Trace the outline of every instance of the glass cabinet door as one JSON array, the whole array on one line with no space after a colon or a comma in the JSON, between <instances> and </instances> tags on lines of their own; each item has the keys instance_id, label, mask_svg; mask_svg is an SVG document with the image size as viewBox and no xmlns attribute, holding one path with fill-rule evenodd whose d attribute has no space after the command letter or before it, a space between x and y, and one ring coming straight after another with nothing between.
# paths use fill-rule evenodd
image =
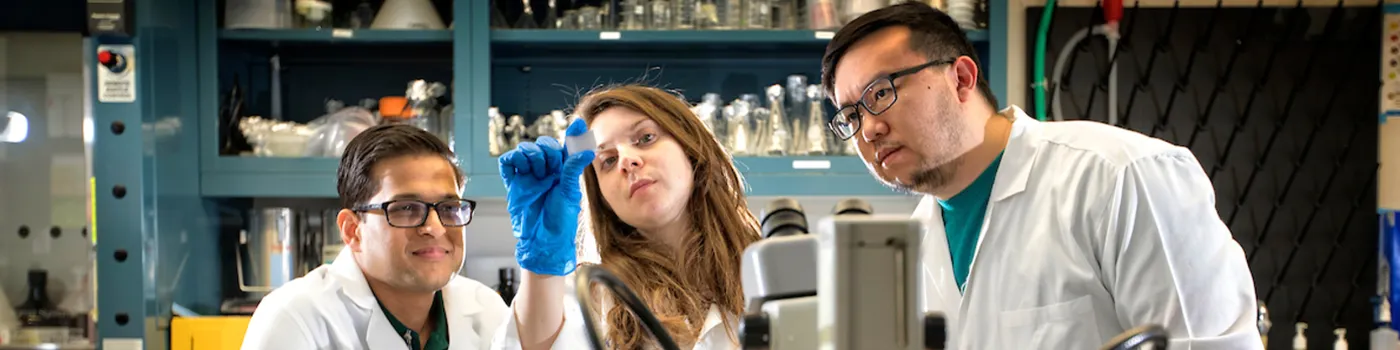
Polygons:
<instances>
[{"instance_id":1,"label":"glass cabinet door","mask_svg":"<svg viewBox=\"0 0 1400 350\"><path fill-rule=\"evenodd\" d=\"M94 241L88 230L91 217L88 122L83 58L84 38L76 33L0 32L0 293L0 344L27 345L38 343L89 343L93 334L89 315L94 307Z\"/></svg>"}]
</instances>

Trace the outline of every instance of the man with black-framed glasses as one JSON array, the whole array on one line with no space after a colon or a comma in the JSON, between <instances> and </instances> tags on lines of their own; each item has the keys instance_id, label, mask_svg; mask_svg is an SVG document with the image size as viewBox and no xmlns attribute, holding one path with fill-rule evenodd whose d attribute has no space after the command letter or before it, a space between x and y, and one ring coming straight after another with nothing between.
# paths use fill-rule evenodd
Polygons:
<instances>
[{"instance_id":1,"label":"man with black-framed glasses","mask_svg":"<svg viewBox=\"0 0 1400 350\"><path fill-rule=\"evenodd\" d=\"M463 263L464 230L472 220L477 202L460 197L466 181L448 145L436 136L407 124L373 126L352 139L345 149L336 178L342 210L326 224L339 226L345 248L332 264L324 265L274 290L262 300L252 317L241 348L246 349L399 349L426 350L490 348L491 335L511 314L498 293L481 283L458 275Z\"/></svg>"},{"instance_id":2,"label":"man with black-framed glasses","mask_svg":"<svg viewBox=\"0 0 1400 350\"><path fill-rule=\"evenodd\" d=\"M854 144L872 174L888 186L924 197L912 216L924 222L921 289L925 311L940 311L947 317L950 349L1095 349L1122 332L1144 325L1159 325L1169 331L1171 349L1261 349L1253 277L1240 247L1215 210L1213 186L1190 150L1134 132L1095 122L1039 122L1015 107L999 110L972 45L951 17L920 2L913 1L867 13L845 25L833 38L823 59L823 87L839 109L828 127L840 138Z\"/></svg>"}]
</instances>

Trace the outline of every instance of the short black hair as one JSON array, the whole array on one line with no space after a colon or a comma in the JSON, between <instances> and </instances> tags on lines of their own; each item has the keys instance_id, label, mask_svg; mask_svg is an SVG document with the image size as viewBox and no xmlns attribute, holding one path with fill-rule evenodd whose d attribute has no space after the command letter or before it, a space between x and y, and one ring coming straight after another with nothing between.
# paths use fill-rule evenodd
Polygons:
<instances>
[{"instance_id":1,"label":"short black hair","mask_svg":"<svg viewBox=\"0 0 1400 350\"><path fill-rule=\"evenodd\" d=\"M420 128L405 124L384 124L368 128L356 136L346 145L337 173L337 190L343 208L352 208L364 204L379 191L379 181L373 177L374 166L385 160L404 156L431 155L440 156L451 164L460 186L465 178L457 163L455 154L442 139Z\"/></svg>"},{"instance_id":2,"label":"short black hair","mask_svg":"<svg viewBox=\"0 0 1400 350\"><path fill-rule=\"evenodd\" d=\"M998 108L999 104L986 79L985 71L975 49L967 38L966 34L949 15L920 1L910 1L866 13L846 24L832 37L822 61L822 86L828 96L834 100L834 78L836 66L847 51L857 42L882 29L895 26L902 26L910 29L909 48L931 59L937 59L962 56L969 56L978 66L977 87L993 109Z\"/></svg>"}]
</instances>

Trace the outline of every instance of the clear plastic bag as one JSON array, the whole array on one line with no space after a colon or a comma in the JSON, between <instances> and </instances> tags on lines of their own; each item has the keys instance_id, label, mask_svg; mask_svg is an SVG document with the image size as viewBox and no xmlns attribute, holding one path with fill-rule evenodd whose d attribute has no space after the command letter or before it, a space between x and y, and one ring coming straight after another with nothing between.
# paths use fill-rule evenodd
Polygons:
<instances>
[{"instance_id":1,"label":"clear plastic bag","mask_svg":"<svg viewBox=\"0 0 1400 350\"><path fill-rule=\"evenodd\" d=\"M307 140L304 156L311 157L341 157L346 146L350 141L361 132L370 127L378 124L378 120L370 110L359 107L348 107L314 120L307 125L311 130L311 135Z\"/></svg>"},{"instance_id":2,"label":"clear plastic bag","mask_svg":"<svg viewBox=\"0 0 1400 350\"><path fill-rule=\"evenodd\" d=\"M249 116L241 119L239 123L239 129L253 147L253 155L261 157L301 157L305 153L307 141L312 134L311 130L304 125L297 123L266 119L256 116Z\"/></svg>"}]
</instances>

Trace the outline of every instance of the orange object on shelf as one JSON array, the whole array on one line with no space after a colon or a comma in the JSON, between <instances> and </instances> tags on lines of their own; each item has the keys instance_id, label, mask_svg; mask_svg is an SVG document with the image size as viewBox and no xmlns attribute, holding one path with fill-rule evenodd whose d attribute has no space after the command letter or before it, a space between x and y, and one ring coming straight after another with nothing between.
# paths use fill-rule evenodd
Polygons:
<instances>
[{"instance_id":1,"label":"orange object on shelf","mask_svg":"<svg viewBox=\"0 0 1400 350\"><path fill-rule=\"evenodd\" d=\"M380 99L379 104L379 110L381 118L412 118L412 110L407 108L408 101L406 97L402 96L387 96Z\"/></svg>"},{"instance_id":2,"label":"orange object on shelf","mask_svg":"<svg viewBox=\"0 0 1400 350\"><path fill-rule=\"evenodd\" d=\"M241 347L242 341L250 320L251 316L206 316L204 317L175 317L171 318L170 339L170 350L236 350Z\"/></svg>"}]
</instances>

